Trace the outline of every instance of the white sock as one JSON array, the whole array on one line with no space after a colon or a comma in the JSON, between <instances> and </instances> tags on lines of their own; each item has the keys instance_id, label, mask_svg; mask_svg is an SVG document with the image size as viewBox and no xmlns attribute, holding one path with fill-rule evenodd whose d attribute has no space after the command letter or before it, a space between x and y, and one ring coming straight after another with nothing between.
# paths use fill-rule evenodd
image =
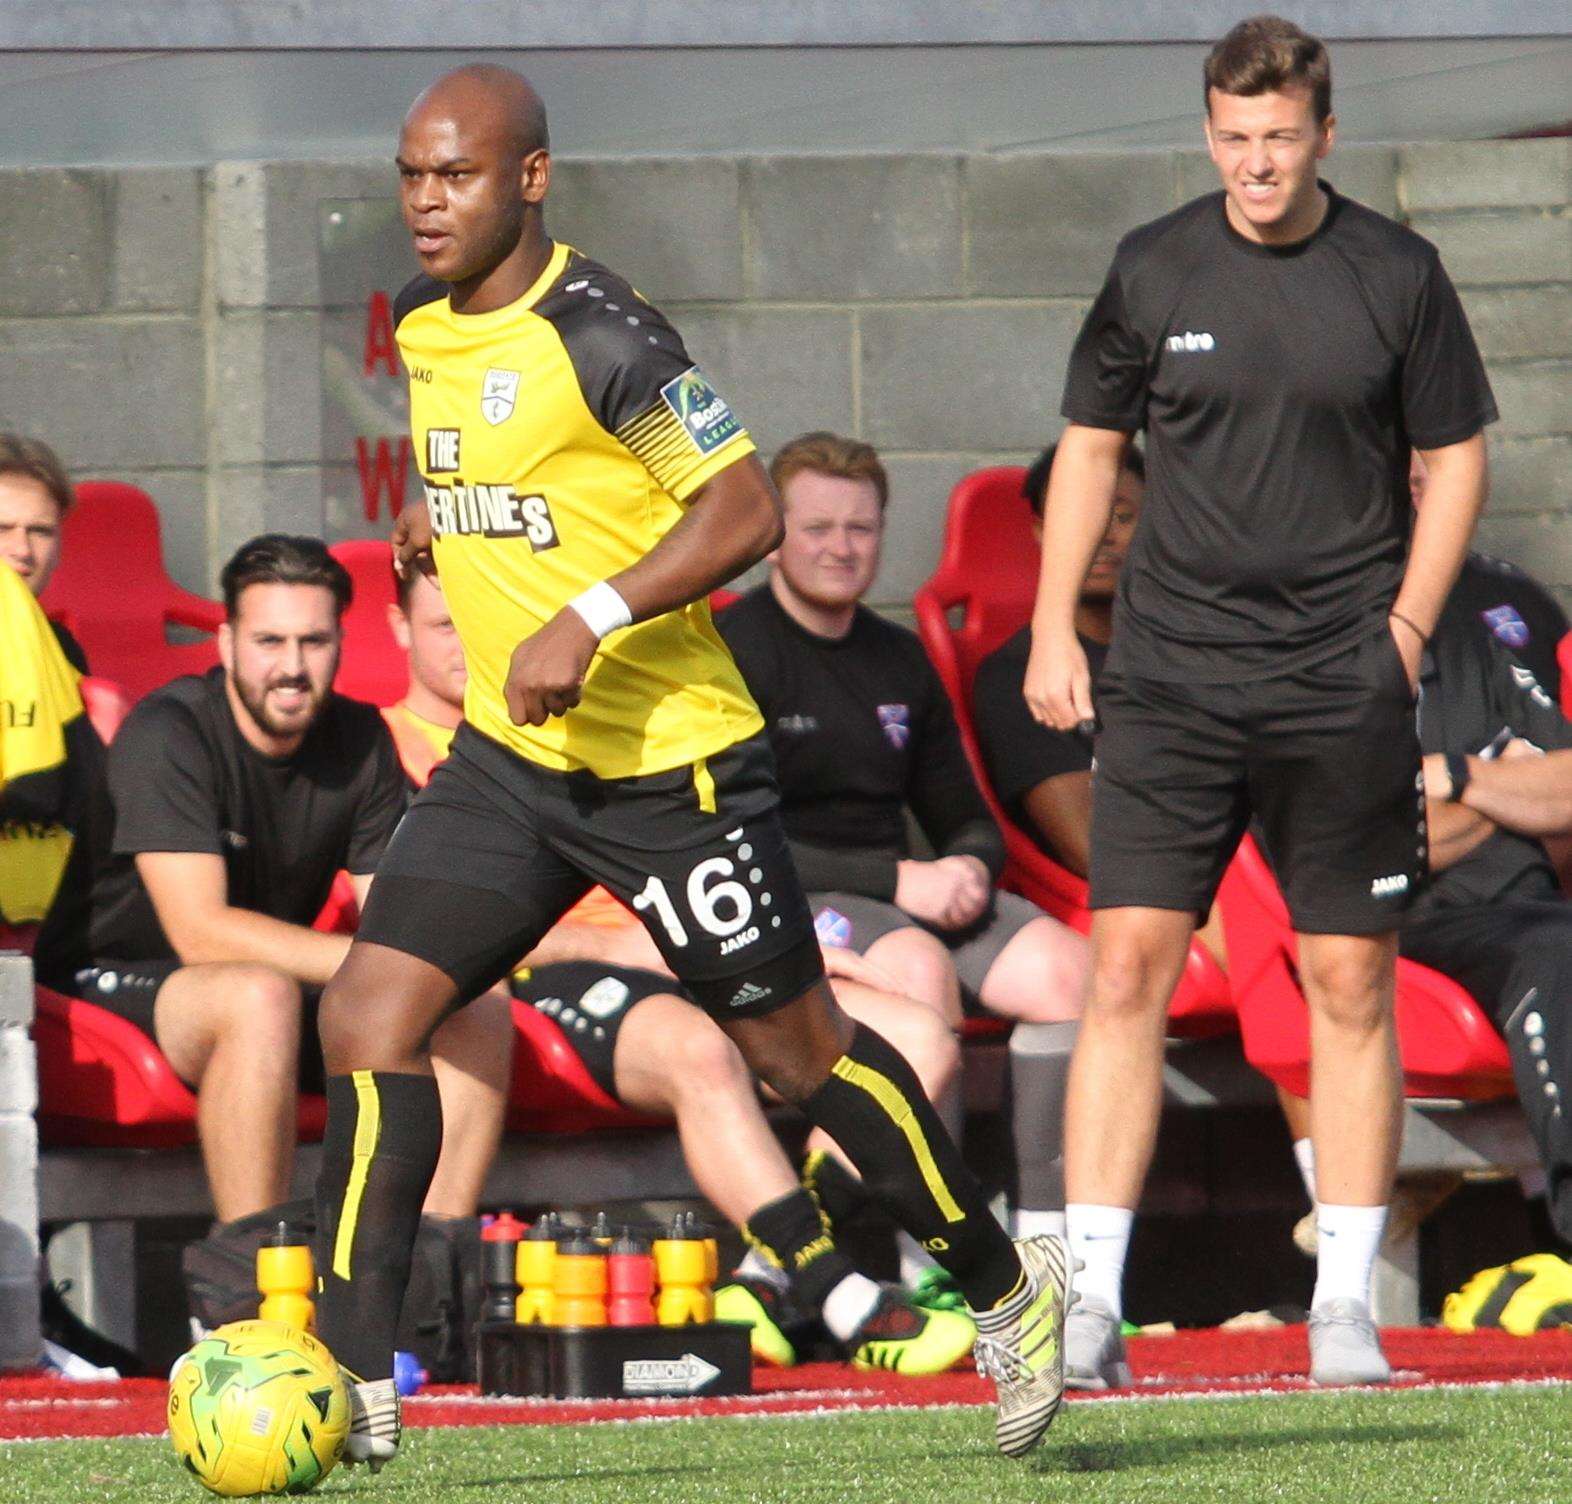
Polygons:
<instances>
[{"instance_id":1,"label":"white sock","mask_svg":"<svg viewBox=\"0 0 1572 1504\"><path fill-rule=\"evenodd\" d=\"M1013 1215L1013 1236L1017 1239L1023 1239L1039 1235L1050 1234L1062 1237L1066 1236L1066 1215L1065 1211L1031 1210L1017 1208Z\"/></svg>"},{"instance_id":2,"label":"white sock","mask_svg":"<svg viewBox=\"0 0 1572 1504\"><path fill-rule=\"evenodd\" d=\"M937 1266L935 1261L910 1234L899 1228L896 1234L896 1243L899 1260L900 1281L906 1288L912 1288L926 1271Z\"/></svg>"},{"instance_id":3,"label":"white sock","mask_svg":"<svg viewBox=\"0 0 1572 1504\"><path fill-rule=\"evenodd\" d=\"M1069 1202L1065 1209L1071 1253L1084 1267L1074 1275L1074 1288L1080 1296L1097 1298L1109 1307L1116 1317L1122 1314L1122 1278L1134 1217L1133 1210L1121 1207Z\"/></svg>"},{"instance_id":4,"label":"white sock","mask_svg":"<svg viewBox=\"0 0 1572 1504\"><path fill-rule=\"evenodd\" d=\"M1318 1203L1316 1208L1318 1236L1317 1276L1312 1302L1312 1309L1334 1299L1349 1298L1369 1306L1372 1273L1388 1214L1388 1207L1330 1205Z\"/></svg>"},{"instance_id":5,"label":"white sock","mask_svg":"<svg viewBox=\"0 0 1572 1504\"><path fill-rule=\"evenodd\" d=\"M765 1258L757 1249L749 1248L737 1268L737 1272L761 1283L767 1284L783 1293L789 1289L790 1281L785 1271Z\"/></svg>"},{"instance_id":6,"label":"white sock","mask_svg":"<svg viewBox=\"0 0 1572 1504\"><path fill-rule=\"evenodd\" d=\"M823 1321L831 1333L842 1342L850 1341L879 1299L879 1286L865 1276L855 1272L844 1277L830 1292L823 1304L821 1311Z\"/></svg>"},{"instance_id":7,"label":"white sock","mask_svg":"<svg viewBox=\"0 0 1572 1504\"><path fill-rule=\"evenodd\" d=\"M1308 1136L1293 1141L1293 1151L1306 1192L1312 1204L1316 1202L1315 1161L1313 1141Z\"/></svg>"}]
</instances>

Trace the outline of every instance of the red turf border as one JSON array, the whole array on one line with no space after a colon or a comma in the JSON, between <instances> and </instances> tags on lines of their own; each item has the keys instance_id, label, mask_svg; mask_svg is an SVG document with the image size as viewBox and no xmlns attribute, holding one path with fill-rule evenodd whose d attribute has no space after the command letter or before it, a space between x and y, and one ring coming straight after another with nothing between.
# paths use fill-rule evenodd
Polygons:
<instances>
[{"instance_id":1,"label":"red turf border","mask_svg":"<svg viewBox=\"0 0 1572 1504\"><path fill-rule=\"evenodd\" d=\"M471 1385L436 1388L406 1403L406 1420L412 1427L571 1423L733 1414L764 1415L872 1408L979 1405L991 1402L991 1387L969 1370L924 1379L855 1371L839 1365L817 1364L790 1370L755 1370L755 1394L728 1398L631 1401L571 1401L508 1399L479 1396ZM1306 1338L1303 1326L1268 1332L1193 1331L1130 1341L1130 1356L1137 1383L1125 1395L1214 1394L1305 1390ZM166 1385L157 1379L75 1384L48 1377L0 1377L0 1441L74 1437L106 1437L156 1433L163 1431ZM1383 1340L1401 1386L1555 1380L1572 1382L1572 1329L1519 1339L1498 1331L1461 1336L1434 1329L1387 1331Z\"/></svg>"}]
</instances>

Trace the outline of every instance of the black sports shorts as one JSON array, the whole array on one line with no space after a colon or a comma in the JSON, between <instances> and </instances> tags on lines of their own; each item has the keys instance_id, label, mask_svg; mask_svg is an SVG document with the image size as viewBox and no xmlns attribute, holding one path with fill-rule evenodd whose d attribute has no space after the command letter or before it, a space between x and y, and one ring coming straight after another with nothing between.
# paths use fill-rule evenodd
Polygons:
<instances>
[{"instance_id":1,"label":"black sports shorts","mask_svg":"<svg viewBox=\"0 0 1572 1504\"><path fill-rule=\"evenodd\" d=\"M773 757L764 736L751 737L694 764L656 774L616 779L544 769L465 725L456 733L450 754L411 805L382 857L357 936L424 959L452 978L462 999L477 995L511 972L558 918L594 884L603 884L642 918L667 963L696 1001L720 1021L764 1014L786 1004L823 976L822 959L780 820Z\"/></svg>"},{"instance_id":2,"label":"black sports shorts","mask_svg":"<svg viewBox=\"0 0 1572 1504\"><path fill-rule=\"evenodd\" d=\"M1258 824L1298 932L1369 935L1396 929L1427 869L1427 836L1414 699L1390 628L1383 622L1375 632L1328 660L1272 679L1198 685L1129 677L1104 671L1095 694L1102 727L1095 748L1090 901L1093 908L1145 906L1207 914L1226 865L1253 816Z\"/></svg>"},{"instance_id":3,"label":"black sports shorts","mask_svg":"<svg viewBox=\"0 0 1572 1504\"><path fill-rule=\"evenodd\" d=\"M684 995L679 983L657 972L588 960L547 964L516 973L510 983L512 995L555 1020L597 1084L612 1098L621 1101L615 1085L615 1049L622 1022L637 1003L659 994Z\"/></svg>"},{"instance_id":4,"label":"black sports shorts","mask_svg":"<svg viewBox=\"0 0 1572 1504\"><path fill-rule=\"evenodd\" d=\"M156 1044L155 1009L157 995L168 978L185 966L177 959L131 961L106 959L79 970L64 990L116 1014L134 1025ZM325 1091L325 1071L316 1019L322 989L302 983L301 1035L297 1064L297 1082L300 1090L318 1095ZM198 1083L186 1082L194 1090Z\"/></svg>"}]
</instances>

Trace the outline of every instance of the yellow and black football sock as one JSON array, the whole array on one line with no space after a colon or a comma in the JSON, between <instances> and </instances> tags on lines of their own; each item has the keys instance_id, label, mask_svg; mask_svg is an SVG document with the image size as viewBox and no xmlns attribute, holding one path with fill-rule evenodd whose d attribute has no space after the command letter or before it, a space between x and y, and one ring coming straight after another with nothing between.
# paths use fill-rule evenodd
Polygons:
<instances>
[{"instance_id":1,"label":"yellow and black football sock","mask_svg":"<svg viewBox=\"0 0 1572 1504\"><path fill-rule=\"evenodd\" d=\"M860 1179L834 1154L826 1150L813 1150L805 1156L801 1169L802 1183L818 1202L833 1231L866 1207L872 1198Z\"/></svg>"},{"instance_id":2,"label":"yellow and black football sock","mask_svg":"<svg viewBox=\"0 0 1572 1504\"><path fill-rule=\"evenodd\" d=\"M849 1260L835 1248L830 1229L812 1195L800 1188L765 1205L750 1215L741 1230L746 1241L786 1274L799 1301L811 1310L819 1310L830 1291L855 1269Z\"/></svg>"},{"instance_id":3,"label":"yellow and black football sock","mask_svg":"<svg viewBox=\"0 0 1572 1504\"><path fill-rule=\"evenodd\" d=\"M877 1033L857 1023L849 1049L833 1066L830 1076L800 1105L807 1116L847 1151L868 1190L955 1280L974 1310L990 1307L1009 1294L1021 1280L1021 1265L1011 1242L992 1215L982 1188L966 1166L906 1060Z\"/></svg>"},{"instance_id":4,"label":"yellow and black football sock","mask_svg":"<svg viewBox=\"0 0 1572 1504\"><path fill-rule=\"evenodd\" d=\"M392 1376L395 1335L401 1313L421 1209L440 1152L442 1128L440 1097L433 1076L359 1071L327 1079L328 1116L317 1188L316 1272L318 1276L317 1333L341 1365L363 1382Z\"/></svg>"}]
</instances>

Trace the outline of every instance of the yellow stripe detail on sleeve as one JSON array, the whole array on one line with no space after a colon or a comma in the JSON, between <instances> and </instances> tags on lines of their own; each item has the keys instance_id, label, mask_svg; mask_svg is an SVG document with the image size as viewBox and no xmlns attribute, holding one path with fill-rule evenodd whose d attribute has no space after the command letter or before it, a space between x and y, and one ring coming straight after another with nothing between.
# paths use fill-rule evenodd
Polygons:
<instances>
[{"instance_id":1,"label":"yellow stripe detail on sleeve","mask_svg":"<svg viewBox=\"0 0 1572 1504\"><path fill-rule=\"evenodd\" d=\"M693 765L693 778L700 811L707 814L714 814L717 808L715 780L707 765L707 759L701 757Z\"/></svg>"},{"instance_id":2,"label":"yellow stripe detail on sleeve","mask_svg":"<svg viewBox=\"0 0 1572 1504\"><path fill-rule=\"evenodd\" d=\"M908 1101L895 1084L882 1074L843 1055L832 1068L832 1073L869 1094L892 1120L905 1136L916 1160L925 1183L946 1221L952 1223L965 1220L965 1214L955 1200L941 1174L928 1143Z\"/></svg>"},{"instance_id":3,"label":"yellow stripe detail on sleeve","mask_svg":"<svg viewBox=\"0 0 1572 1504\"><path fill-rule=\"evenodd\" d=\"M380 1138L380 1101L372 1071L357 1070L351 1074L356 1092L357 1120L354 1138L352 1166L338 1225L334 1248L333 1271L338 1278L351 1280L351 1250L370 1165Z\"/></svg>"}]
</instances>

